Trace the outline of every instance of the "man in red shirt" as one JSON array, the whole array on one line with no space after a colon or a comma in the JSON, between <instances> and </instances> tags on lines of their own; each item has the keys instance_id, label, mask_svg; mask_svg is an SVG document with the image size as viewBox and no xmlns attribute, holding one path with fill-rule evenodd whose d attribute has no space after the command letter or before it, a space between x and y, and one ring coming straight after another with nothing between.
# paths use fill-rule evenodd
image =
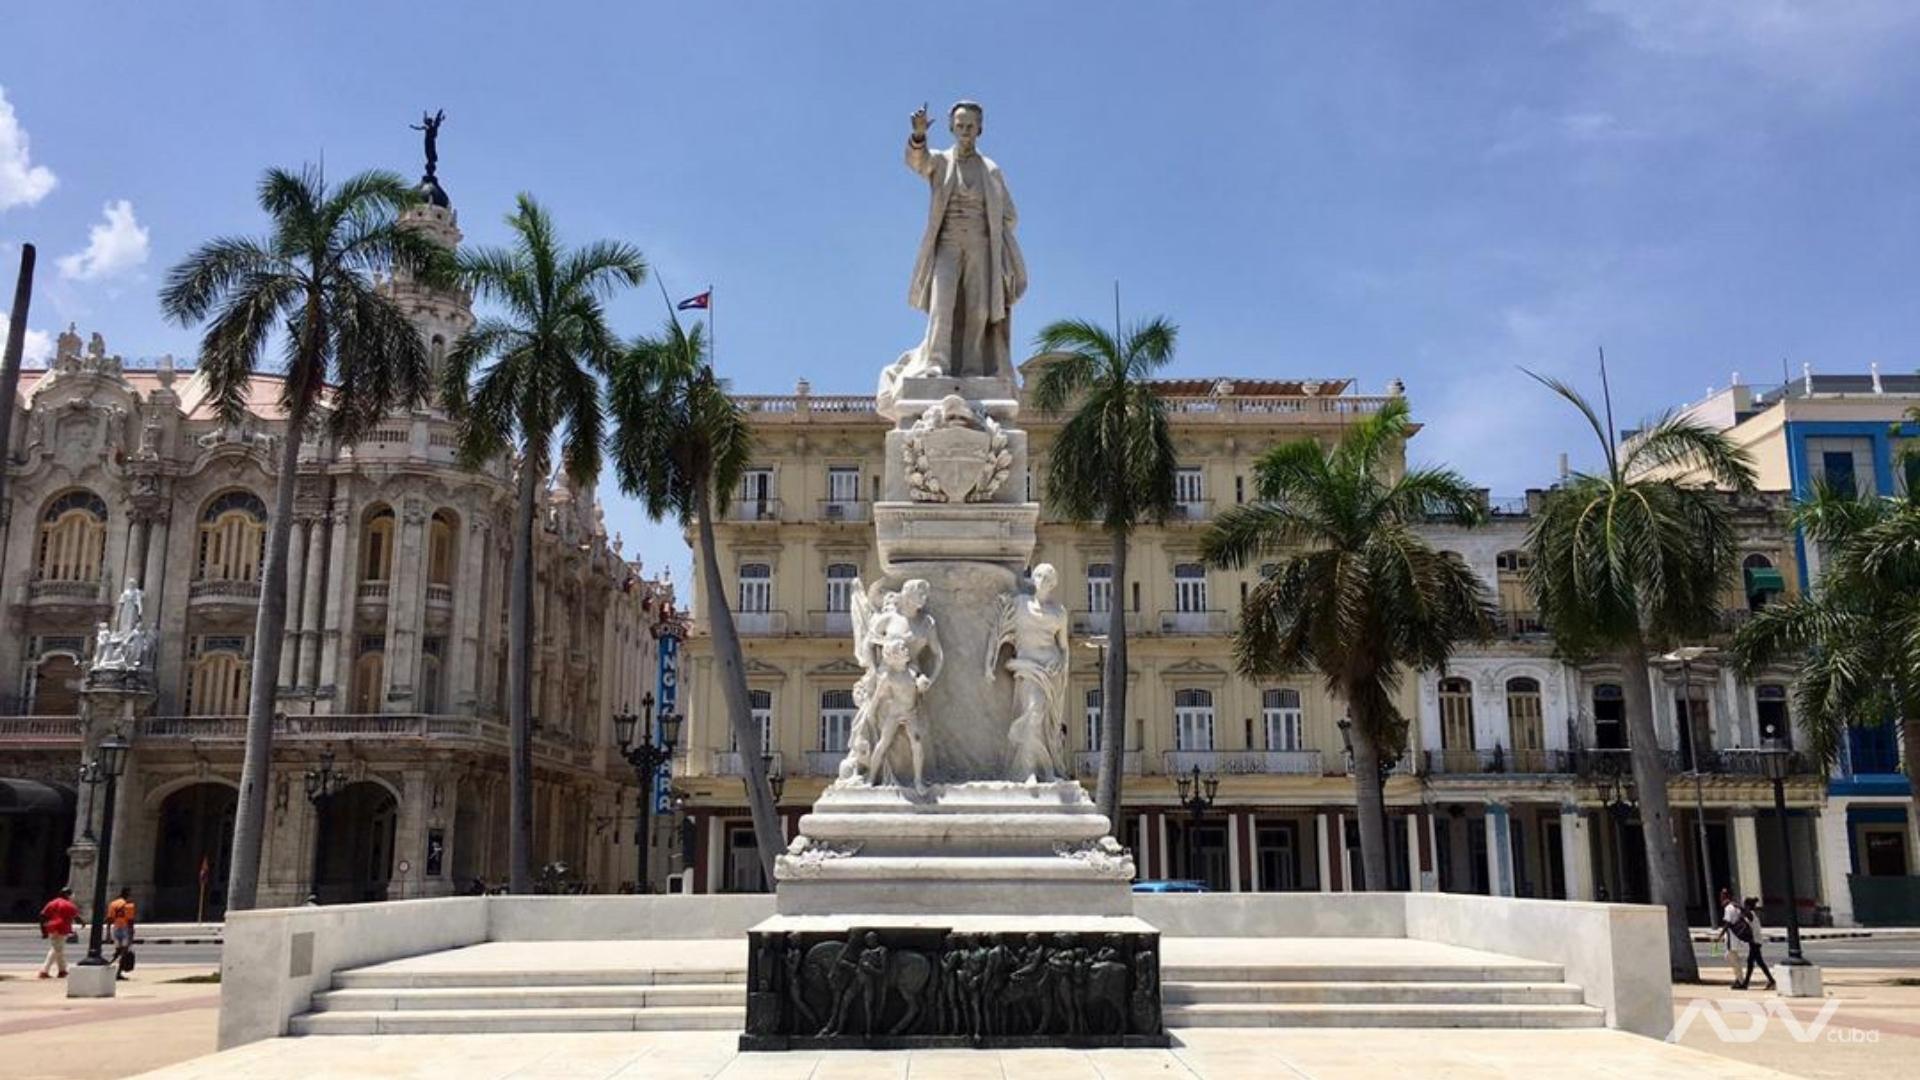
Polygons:
<instances>
[{"instance_id":1,"label":"man in red shirt","mask_svg":"<svg viewBox=\"0 0 1920 1080\"><path fill-rule=\"evenodd\" d=\"M66 939L80 920L79 910L73 902L71 888L62 888L57 895L44 906L40 914L41 929L49 944L47 955L37 977L44 979L52 977L49 970L57 966L58 976L64 978L68 974L65 952Z\"/></svg>"}]
</instances>

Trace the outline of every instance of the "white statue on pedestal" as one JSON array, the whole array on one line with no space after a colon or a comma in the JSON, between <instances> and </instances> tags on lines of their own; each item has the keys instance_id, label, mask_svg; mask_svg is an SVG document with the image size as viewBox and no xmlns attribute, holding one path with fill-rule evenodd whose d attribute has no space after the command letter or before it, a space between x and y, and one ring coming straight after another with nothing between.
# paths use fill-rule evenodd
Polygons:
<instances>
[{"instance_id":1,"label":"white statue on pedestal","mask_svg":"<svg viewBox=\"0 0 1920 1080\"><path fill-rule=\"evenodd\" d=\"M121 675L143 671L146 666L154 635L143 626L144 597L135 579L129 578L115 607L113 623L97 623L94 655L89 666L89 674L102 673Z\"/></svg>"},{"instance_id":2,"label":"white statue on pedestal","mask_svg":"<svg viewBox=\"0 0 1920 1080\"><path fill-rule=\"evenodd\" d=\"M1013 750L1007 778L1023 782L1051 781L1069 776L1062 730L1067 707L1069 638L1067 612L1053 597L1059 576L1052 564L1040 563L1030 572L1034 592L1002 595L1000 620L988 647L986 677L992 681L1001 652L1010 644L1015 654L1003 666L1015 677L1016 713L1008 728L1008 740Z\"/></svg>"},{"instance_id":3,"label":"white statue on pedestal","mask_svg":"<svg viewBox=\"0 0 1920 1080\"><path fill-rule=\"evenodd\" d=\"M924 784L926 718L920 698L938 678L945 659L933 616L925 610L931 585L922 578L907 581L899 591L886 593L876 613L859 581L853 583L850 606L856 659L865 672L852 691L857 708L847 754L838 768L838 782L862 780L875 785L900 783L885 758L900 728L905 727L913 756L916 789ZM919 664L924 655L930 666Z\"/></svg>"}]
</instances>

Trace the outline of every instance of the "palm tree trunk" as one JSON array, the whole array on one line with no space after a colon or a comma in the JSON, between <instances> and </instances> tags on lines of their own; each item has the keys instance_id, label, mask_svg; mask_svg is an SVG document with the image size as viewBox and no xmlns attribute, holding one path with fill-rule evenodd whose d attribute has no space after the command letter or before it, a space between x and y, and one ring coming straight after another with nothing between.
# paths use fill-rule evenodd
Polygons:
<instances>
[{"instance_id":1,"label":"palm tree trunk","mask_svg":"<svg viewBox=\"0 0 1920 1080\"><path fill-rule=\"evenodd\" d=\"M518 481L509 587L509 663L508 667L509 775L509 890L516 895L533 892L532 710L533 657L532 650L533 533L537 490L544 467L544 455L530 446L523 455Z\"/></svg>"},{"instance_id":2,"label":"palm tree trunk","mask_svg":"<svg viewBox=\"0 0 1920 1080\"><path fill-rule=\"evenodd\" d=\"M252 663L247 725L240 788L236 809L226 908L230 913L256 907L267 802L272 766L272 739L282 641L286 622L288 558L291 541L298 461L311 402L297 399L288 415L275 489L274 508L268 524L267 547L262 573L262 588L251 647Z\"/></svg>"},{"instance_id":3,"label":"palm tree trunk","mask_svg":"<svg viewBox=\"0 0 1920 1080\"><path fill-rule=\"evenodd\" d=\"M1108 618L1108 645L1103 676L1101 754L1096 800L1099 811L1107 818L1110 835L1123 835L1123 768L1127 734L1127 686L1126 581L1129 541L1125 530L1111 529L1112 568Z\"/></svg>"},{"instance_id":4,"label":"palm tree trunk","mask_svg":"<svg viewBox=\"0 0 1920 1080\"><path fill-rule=\"evenodd\" d=\"M1902 742L1902 756L1910 790L1909 825L1910 835L1914 822L1920 822L1920 717L1897 714L1895 719Z\"/></svg>"},{"instance_id":5,"label":"palm tree trunk","mask_svg":"<svg viewBox=\"0 0 1920 1080\"><path fill-rule=\"evenodd\" d=\"M1686 919L1686 885L1669 804L1668 772L1655 727L1650 668L1644 643L1636 639L1620 655L1632 770L1637 793L1652 902L1666 907L1672 976L1675 981L1697 982L1698 968Z\"/></svg>"},{"instance_id":6,"label":"palm tree trunk","mask_svg":"<svg viewBox=\"0 0 1920 1080\"><path fill-rule=\"evenodd\" d=\"M1380 774L1381 753L1373 738L1363 733L1374 730L1370 718L1355 716L1353 731L1353 758L1356 811L1361 848L1363 881L1356 883L1361 890L1382 891L1388 889L1388 851L1383 790ZM1349 696L1350 708L1361 708L1355 696ZM1336 848L1333 856L1338 859L1343 853Z\"/></svg>"},{"instance_id":7,"label":"palm tree trunk","mask_svg":"<svg viewBox=\"0 0 1920 1080\"><path fill-rule=\"evenodd\" d=\"M757 848L765 880L770 890L775 886L774 859L785 847L784 835L767 781L759 728L752 718L744 656L721 575L713 529L708 485L704 479L695 485L699 545L708 623L712 636L720 686L740 756Z\"/></svg>"}]
</instances>

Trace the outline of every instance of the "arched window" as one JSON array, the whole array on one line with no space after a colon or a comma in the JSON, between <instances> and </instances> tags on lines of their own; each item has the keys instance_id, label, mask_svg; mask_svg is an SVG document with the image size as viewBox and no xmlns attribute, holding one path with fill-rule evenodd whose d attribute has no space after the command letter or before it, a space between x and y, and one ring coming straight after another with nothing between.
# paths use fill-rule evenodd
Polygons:
<instances>
[{"instance_id":1,"label":"arched window","mask_svg":"<svg viewBox=\"0 0 1920 1080\"><path fill-rule=\"evenodd\" d=\"M203 513L200 526L196 579L204 581L253 583L259 581L266 537L266 508L262 500L249 491L237 490L224 493L211 501Z\"/></svg>"},{"instance_id":2,"label":"arched window","mask_svg":"<svg viewBox=\"0 0 1920 1080\"><path fill-rule=\"evenodd\" d=\"M749 691L750 713L758 727L762 754L772 753L775 749L772 742L772 726L773 704L771 691L764 689L753 689ZM730 725L729 748L730 752L739 753L741 749L738 743L737 733L733 732Z\"/></svg>"},{"instance_id":3,"label":"arched window","mask_svg":"<svg viewBox=\"0 0 1920 1080\"><path fill-rule=\"evenodd\" d=\"M1175 749L1186 751L1211 751L1214 747L1214 720L1213 695L1206 689L1189 688L1175 691Z\"/></svg>"},{"instance_id":4,"label":"arched window","mask_svg":"<svg viewBox=\"0 0 1920 1080\"><path fill-rule=\"evenodd\" d=\"M1522 676L1508 679L1506 686L1506 700L1509 730L1509 748L1514 758L1514 768L1523 771L1539 771L1544 749L1544 725L1541 686L1537 679Z\"/></svg>"},{"instance_id":5,"label":"arched window","mask_svg":"<svg viewBox=\"0 0 1920 1080\"><path fill-rule=\"evenodd\" d=\"M1273 751L1295 751L1303 748L1303 709L1299 691L1292 688L1276 688L1263 691L1262 698L1262 715L1266 749Z\"/></svg>"},{"instance_id":6,"label":"arched window","mask_svg":"<svg viewBox=\"0 0 1920 1080\"><path fill-rule=\"evenodd\" d=\"M362 543L361 580L367 582L387 582L390 576L395 530L395 518L391 508L382 506L372 511L367 518Z\"/></svg>"},{"instance_id":7,"label":"arched window","mask_svg":"<svg viewBox=\"0 0 1920 1080\"><path fill-rule=\"evenodd\" d=\"M1111 612L1113 583L1112 564L1104 562L1097 562L1088 564L1086 582L1088 612L1094 614Z\"/></svg>"},{"instance_id":8,"label":"arched window","mask_svg":"<svg viewBox=\"0 0 1920 1080\"><path fill-rule=\"evenodd\" d=\"M429 551L428 584L451 587L454 583L455 547L456 528L453 515L445 510L438 510L432 516L429 523Z\"/></svg>"},{"instance_id":9,"label":"arched window","mask_svg":"<svg viewBox=\"0 0 1920 1080\"><path fill-rule=\"evenodd\" d=\"M1742 580L1745 605L1749 611L1758 611L1785 589L1784 579L1770 557L1763 553L1749 553L1742 561Z\"/></svg>"},{"instance_id":10,"label":"arched window","mask_svg":"<svg viewBox=\"0 0 1920 1080\"><path fill-rule=\"evenodd\" d=\"M1450 677L1440 680L1438 692L1441 727L1441 746L1444 751L1472 751L1475 747L1473 711L1473 687L1469 680L1458 677Z\"/></svg>"},{"instance_id":11,"label":"arched window","mask_svg":"<svg viewBox=\"0 0 1920 1080\"><path fill-rule=\"evenodd\" d=\"M822 692L820 699L820 715L819 750L826 753L844 754L848 748L851 728L856 711L852 691L848 689L830 689Z\"/></svg>"},{"instance_id":12,"label":"arched window","mask_svg":"<svg viewBox=\"0 0 1920 1080\"><path fill-rule=\"evenodd\" d=\"M1205 566L1199 563L1181 563L1174 567L1176 611L1182 613L1195 613L1208 611L1207 580Z\"/></svg>"},{"instance_id":13,"label":"arched window","mask_svg":"<svg viewBox=\"0 0 1920 1080\"><path fill-rule=\"evenodd\" d=\"M191 663L188 692L187 713L193 716L236 716L246 714L250 679L250 664L245 654L245 639L236 637L198 638Z\"/></svg>"},{"instance_id":14,"label":"arched window","mask_svg":"<svg viewBox=\"0 0 1920 1080\"><path fill-rule=\"evenodd\" d=\"M384 690L384 651L379 649L368 649L360 654L354 663L351 697L352 712L363 714L381 713L381 700Z\"/></svg>"},{"instance_id":15,"label":"arched window","mask_svg":"<svg viewBox=\"0 0 1920 1080\"><path fill-rule=\"evenodd\" d=\"M1594 724L1594 744L1596 749L1607 750L1627 749L1628 745L1627 727L1625 722L1624 693L1620 685L1612 683L1601 683L1594 686L1592 692L1592 708Z\"/></svg>"},{"instance_id":16,"label":"arched window","mask_svg":"<svg viewBox=\"0 0 1920 1080\"><path fill-rule=\"evenodd\" d=\"M107 521L107 506L100 497L87 490L73 490L51 501L43 515L37 553L36 580L52 582L98 582L102 574Z\"/></svg>"},{"instance_id":17,"label":"arched window","mask_svg":"<svg viewBox=\"0 0 1920 1080\"><path fill-rule=\"evenodd\" d=\"M849 611L853 588L857 579L858 570L856 565L845 563L829 564L826 570L826 610L831 613L843 613Z\"/></svg>"},{"instance_id":18,"label":"arched window","mask_svg":"<svg viewBox=\"0 0 1920 1080\"><path fill-rule=\"evenodd\" d=\"M771 611L772 587L771 567L766 563L746 563L741 565L739 573L739 611L749 613L763 613Z\"/></svg>"}]
</instances>

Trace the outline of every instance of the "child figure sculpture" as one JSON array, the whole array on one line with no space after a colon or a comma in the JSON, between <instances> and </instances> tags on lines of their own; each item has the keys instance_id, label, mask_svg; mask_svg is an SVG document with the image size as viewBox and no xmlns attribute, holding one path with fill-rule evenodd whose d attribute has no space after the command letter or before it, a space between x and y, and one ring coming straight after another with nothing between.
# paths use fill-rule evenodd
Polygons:
<instances>
[{"instance_id":1,"label":"child figure sculpture","mask_svg":"<svg viewBox=\"0 0 1920 1080\"><path fill-rule=\"evenodd\" d=\"M862 709L863 716L856 718L856 726L868 725L868 730L876 734L870 762L870 782L899 784L888 761L888 753L896 736L904 729L909 742L913 763L913 785L916 791L924 791L925 723L918 705L919 693L931 683L912 666L908 640L902 637L890 637L881 647L882 669L877 672L869 696Z\"/></svg>"}]
</instances>

